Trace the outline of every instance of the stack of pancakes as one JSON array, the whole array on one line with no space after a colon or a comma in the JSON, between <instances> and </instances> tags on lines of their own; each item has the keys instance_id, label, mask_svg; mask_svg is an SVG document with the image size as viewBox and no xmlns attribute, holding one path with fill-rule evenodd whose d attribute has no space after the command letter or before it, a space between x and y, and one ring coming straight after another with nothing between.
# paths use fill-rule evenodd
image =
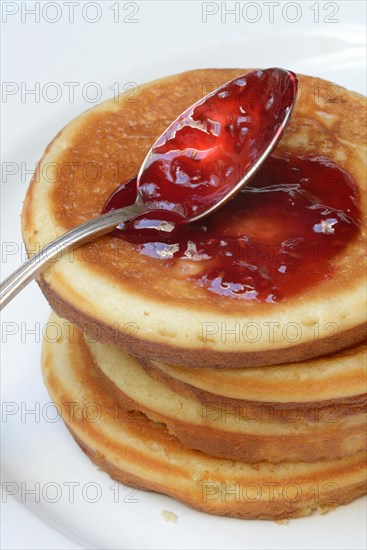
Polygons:
<instances>
[{"instance_id":1,"label":"stack of pancakes","mask_svg":"<svg viewBox=\"0 0 367 550\"><path fill-rule=\"evenodd\" d=\"M196 268L195 261L167 261L140 254L137 245L108 235L65 255L39 278L39 284L55 312L49 321L57 328L57 339L44 341L42 365L46 384L74 438L93 461L118 481L165 493L192 506L211 513L248 518L279 519L306 515L317 509L326 510L356 498L366 492L366 398L365 293L365 130L360 123L364 110L363 97L319 79L299 76L300 94L289 125L277 149L277 154L289 153L329 158L352 175L358 187L363 223L356 238L333 260L333 276L274 305L214 294L192 283L189 276ZM156 81L84 113L62 130L45 151L29 188L23 211L23 236L30 253L86 220L97 216L113 191L136 172L155 139L189 105L218 86L247 71L241 70L198 70ZM297 338L291 337L285 327L297 327Z\"/></svg>"}]
</instances>

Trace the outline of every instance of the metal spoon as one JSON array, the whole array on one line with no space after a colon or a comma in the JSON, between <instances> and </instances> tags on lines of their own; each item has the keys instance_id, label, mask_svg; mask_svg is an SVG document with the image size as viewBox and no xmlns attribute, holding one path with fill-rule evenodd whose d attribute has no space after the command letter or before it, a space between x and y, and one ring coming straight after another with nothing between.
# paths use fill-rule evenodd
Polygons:
<instances>
[{"instance_id":1,"label":"metal spoon","mask_svg":"<svg viewBox=\"0 0 367 550\"><path fill-rule=\"evenodd\" d=\"M0 293L0 310L19 293L28 283L39 275L58 255L108 233L124 222L144 213L149 210L145 203L139 186L139 182L150 164L156 147L166 142L166 136L169 131L172 138L172 128L176 128L187 121L187 114L210 99L228 86L240 80L245 81L249 74L234 80L221 87L197 102L176 119L155 143L148 153L139 171L137 180L138 184L138 190L136 202L131 206L111 211L87 222L69 231L46 246L20 267L1 284ZM183 219L185 223L196 221L215 212L236 194L252 177L273 150L280 138L288 122L295 103L297 92L297 79L294 73L281 69L267 69L261 73L275 71L284 78L289 80L289 88L285 90L279 90L279 94L288 92L288 96L283 101L282 119L264 149L238 181L232 186L218 199L217 188L211 196L205 195L205 208L201 208L197 215L192 215ZM163 221L159 229L167 232L173 229L174 225ZM267 98L260 98L261 102Z\"/></svg>"}]
</instances>

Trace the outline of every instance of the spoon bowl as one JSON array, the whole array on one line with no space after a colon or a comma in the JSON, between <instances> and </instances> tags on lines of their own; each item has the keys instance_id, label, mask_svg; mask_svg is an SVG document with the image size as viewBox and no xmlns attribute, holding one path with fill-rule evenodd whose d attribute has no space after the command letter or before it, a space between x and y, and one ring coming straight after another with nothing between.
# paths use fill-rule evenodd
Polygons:
<instances>
[{"instance_id":1,"label":"spoon bowl","mask_svg":"<svg viewBox=\"0 0 367 550\"><path fill-rule=\"evenodd\" d=\"M229 200L249 181L276 146L289 120L296 98L298 86L296 74L280 68L254 71L230 81L215 90L189 107L164 131L151 148L142 164L137 177L138 188L147 208L172 211L180 215L188 222L196 221L218 210Z\"/></svg>"}]
</instances>

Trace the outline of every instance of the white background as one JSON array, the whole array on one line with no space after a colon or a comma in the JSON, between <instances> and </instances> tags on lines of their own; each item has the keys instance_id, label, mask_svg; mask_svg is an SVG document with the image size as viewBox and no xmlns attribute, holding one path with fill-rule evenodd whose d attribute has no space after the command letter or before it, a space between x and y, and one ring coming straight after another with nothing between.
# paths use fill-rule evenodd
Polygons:
<instances>
[{"instance_id":1,"label":"white background","mask_svg":"<svg viewBox=\"0 0 367 550\"><path fill-rule=\"evenodd\" d=\"M270 2L239 2L237 15L228 11L236 9L235 2L147 2L5 2L1 3L2 33L2 199L1 206L2 252L2 279L23 261L19 219L22 203L31 174L46 145L71 118L132 83L138 84L172 73L200 67L259 67L282 66L295 71L322 77L365 94L365 20L365 2ZM3 549L70 548L291 548L360 549L366 546L365 500L361 499L328 515L293 521L284 527L271 522L252 522L214 517L192 511L167 497L139 492L136 503L123 502L129 490L123 488L118 503L114 502L111 479L96 469L78 449L61 423L47 421L45 405L50 401L41 379L39 361L43 325L47 319L49 307L33 282L4 312L2 338L2 401L15 414L3 416L2 427L3 481L12 482L16 498L3 495L2 518L2 545ZM63 491L58 503L50 503L50 496L21 495L21 484L31 489L38 482L43 489L48 483L57 484ZM91 482L99 485L102 495L98 503L87 502L82 490ZM161 509L172 510L180 516L176 525L163 522ZM73 503L66 489L68 482L79 482ZM25 414L30 408L37 409L35 414Z\"/></svg>"}]
</instances>

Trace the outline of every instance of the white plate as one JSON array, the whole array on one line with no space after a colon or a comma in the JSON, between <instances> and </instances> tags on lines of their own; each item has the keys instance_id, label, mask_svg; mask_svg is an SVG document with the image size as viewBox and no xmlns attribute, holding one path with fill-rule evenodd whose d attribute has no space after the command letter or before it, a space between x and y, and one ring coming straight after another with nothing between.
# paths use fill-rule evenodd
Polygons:
<instances>
[{"instance_id":1,"label":"white plate","mask_svg":"<svg viewBox=\"0 0 367 550\"><path fill-rule=\"evenodd\" d=\"M19 214L30 175L46 144L71 118L94 104L93 94L105 98L128 83L139 83L175 72L198 67L254 67L283 66L297 71L322 77L365 94L365 29L359 25L365 20L365 2L240 2L239 22L227 11L236 4L232 2L82 2L75 6L74 22L69 21L70 7L64 2L38 3L41 10L39 23L28 10L37 8L34 2L2 2L3 38L3 109L2 260L2 279L23 260L19 222ZM360 499L327 515L295 520L284 526L271 522L245 521L211 516L194 511L165 496L142 492L132 494L131 489L120 486L118 495L116 485L89 461L74 443L61 421L52 422L48 396L41 379L39 360L43 323L47 321L48 307L34 282L4 311L2 332L3 360L2 375L3 389L2 450L3 472L3 548L246 548L297 549L310 548L357 549L365 547L366 501ZM166 523L160 514L164 508L178 515L177 524ZM270 5L274 6L274 21L270 22ZM74 83L74 98L68 95ZM36 95L26 94L32 88L36 89ZM71 483L75 494L71 499Z\"/></svg>"}]
</instances>

